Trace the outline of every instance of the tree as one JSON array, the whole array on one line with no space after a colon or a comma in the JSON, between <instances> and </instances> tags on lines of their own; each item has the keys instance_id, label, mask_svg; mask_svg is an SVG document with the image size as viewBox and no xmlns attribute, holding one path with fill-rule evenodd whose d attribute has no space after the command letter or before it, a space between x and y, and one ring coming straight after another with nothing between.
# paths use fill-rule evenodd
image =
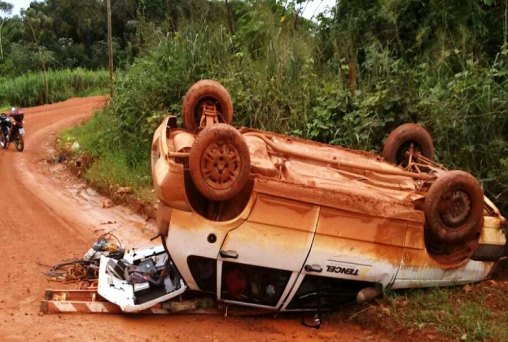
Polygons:
<instances>
[{"instance_id":1,"label":"tree","mask_svg":"<svg viewBox=\"0 0 508 342\"><path fill-rule=\"evenodd\" d=\"M0 12L7 14L9 14L12 12L13 6L12 4L2 1L0 1ZM3 59L3 55L2 36L2 29L4 24L4 20L3 17L0 16L0 59Z\"/></svg>"}]
</instances>

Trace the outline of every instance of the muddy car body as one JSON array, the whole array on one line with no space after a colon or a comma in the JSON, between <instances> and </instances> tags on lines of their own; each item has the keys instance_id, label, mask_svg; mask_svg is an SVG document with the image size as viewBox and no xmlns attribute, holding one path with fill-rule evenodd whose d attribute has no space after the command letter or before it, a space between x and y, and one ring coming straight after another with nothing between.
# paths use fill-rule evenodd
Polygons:
<instances>
[{"instance_id":1,"label":"muddy car body","mask_svg":"<svg viewBox=\"0 0 508 342\"><path fill-rule=\"evenodd\" d=\"M473 176L461 171L448 171L431 161L433 146L426 146L427 133L420 126L408 125L388 137L383 154L389 161L378 155L247 128L236 129L231 126L232 106L226 90L214 81L200 81L189 90L184 101L184 128L177 128L175 116L168 116L155 132L151 152L152 174L155 191L160 201L158 209L158 229L165 243L167 257L182 280L181 289L211 293L221 302L279 311L312 310L333 307L349 299L365 300L375 296L385 289L456 285L481 281L489 276L505 253L504 219L494 205L484 195ZM128 311L140 310L134 298ZM401 157L405 166L396 165ZM403 146L407 149L403 154L398 150Z\"/></svg>"}]
</instances>

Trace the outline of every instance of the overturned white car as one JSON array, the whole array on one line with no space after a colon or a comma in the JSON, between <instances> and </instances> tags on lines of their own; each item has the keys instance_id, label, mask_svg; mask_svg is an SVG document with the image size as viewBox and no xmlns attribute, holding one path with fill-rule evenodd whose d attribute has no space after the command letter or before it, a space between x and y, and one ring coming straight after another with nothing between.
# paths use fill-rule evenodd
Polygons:
<instances>
[{"instance_id":1,"label":"overturned white car","mask_svg":"<svg viewBox=\"0 0 508 342\"><path fill-rule=\"evenodd\" d=\"M316 310L332 308L350 299L365 300L375 297L385 289L456 285L480 281L489 277L506 253L505 220L491 201L487 199L475 178L464 171L449 171L431 161L434 150L429 133L416 124L406 124L393 131L387 139L381 156L267 132L230 126L233 112L232 102L226 89L215 81L203 80L192 86L184 99L183 114L184 128L178 128L174 116L167 117L154 134L151 156L154 187L159 199L158 225L164 246L144 251L132 251L119 260L102 256L98 293L127 312L140 311L160 302L198 293L208 293L222 303L247 306L276 311Z\"/></svg>"}]
</instances>

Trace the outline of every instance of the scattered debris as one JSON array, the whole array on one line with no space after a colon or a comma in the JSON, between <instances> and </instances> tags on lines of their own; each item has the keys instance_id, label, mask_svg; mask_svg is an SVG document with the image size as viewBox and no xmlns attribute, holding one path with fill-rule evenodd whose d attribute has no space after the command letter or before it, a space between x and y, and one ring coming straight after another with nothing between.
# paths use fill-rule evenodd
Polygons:
<instances>
[{"instance_id":1,"label":"scattered debris","mask_svg":"<svg viewBox=\"0 0 508 342\"><path fill-rule=\"evenodd\" d=\"M97 197L99 195L97 191L90 187L88 187L85 189L85 193L89 196L93 197Z\"/></svg>"},{"instance_id":2,"label":"scattered debris","mask_svg":"<svg viewBox=\"0 0 508 342\"><path fill-rule=\"evenodd\" d=\"M75 166L83 170L83 169L87 169L91 166L93 159L90 153L89 152L85 152L79 156L74 162Z\"/></svg>"},{"instance_id":3,"label":"scattered debris","mask_svg":"<svg viewBox=\"0 0 508 342\"><path fill-rule=\"evenodd\" d=\"M80 145L77 141L73 143L71 147L71 149L74 153L75 152L80 150Z\"/></svg>"},{"instance_id":4,"label":"scattered debris","mask_svg":"<svg viewBox=\"0 0 508 342\"><path fill-rule=\"evenodd\" d=\"M105 222L102 222L99 224L104 225L114 224L117 222L115 221L109 221L109 220Z\"/></svg>"},{"instance_id":5,"label":"scattered debris","mask_svg":"<svg viewBox=\"0 0 508 342\"><path fill-rule=\"evenodd\" d=\"M46 157L45 159L47 164L54 164L63 163L68 158L67 154L68 153L64 150L59 153L55 153Z\"/></svg>"},{"instance_id":6,"label":"scattered debris","mask_svg":"<svg viewBox=\"0 0 508 342\"><path fill-rule=\"evenodd\" d=\"M131 194L133 193L133 189L130 187L120 187L116 190L116 194L120 195L127 194Z\"/></svg>"},{"instance_id":7,"label":"scattered debris","mask_svg":"<svg viewBox=\"0 0 508 342\"><path fill-rule=\"evenodd\" d=\"M102 202L102 208L111 208L115 206L114 202L110 199L104 199Z\"/></svg>"},{"instance_id":8,"label":"scattered debris","mask_svg":"<svg viewBox=\"0 0 508 342\"><path fill-rule=\"evenodd\" d=\"M473 290L473 286L472 286L469 284L468 284L464 286L464 291L465 293L469 293Z\"/></svg>"},{"instance_id":9,"label":"scattered debris","mask_svg":"<svg viewBox=\"0 0 508 342\"><path fill-rule=\"evenodd\" d=\"M84 256L82 259L74 259L65 261L51 267L46 274L49 278L50 281L58 281L67 283L72 282L92 282L98 279L99 260L101 255L106 255L111 258L120 258L124 256L125 249L118 238L113 233L109 232L100 236L94 244Z\"/></svg>"}]
</instances>

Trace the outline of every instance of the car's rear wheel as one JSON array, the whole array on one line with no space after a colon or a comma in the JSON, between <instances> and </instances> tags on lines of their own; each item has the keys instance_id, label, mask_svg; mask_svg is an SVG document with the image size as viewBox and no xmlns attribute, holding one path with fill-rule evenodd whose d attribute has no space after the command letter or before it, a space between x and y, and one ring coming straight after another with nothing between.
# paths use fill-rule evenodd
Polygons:
<instances>
[{"instance_id":1,"label":"car's rear wheel","mask_svg":"<svg viewBox=\"0 0 508 342\"><path fill-rule=\"evenodd\" d=\"M390 133L385 142L382 153L385 160L398 164L407 165L408 156L408 152L419 153L425 157L432 160L434 153L434 147L431 135L422 126L412 123L408 123L399 126Z\"/></svg>"},{"instance_id":2,"label":"car's rear wheel","mask_svg":"<svg viewBox=\"0 0 508 342\"><path fill-rule=\"evenodd\" d=\"M233 106L231 97L225 87L222 86L219 82L212 80L201 80L191 86L184 97L182 110L183 114L183 123L185 128L192 131L197 131L200 127L202 119L205 114L205 109L210 108L216 112L216 118L213 122L231 124L233 116Z\"/></svg>"},{"instance_id":3,"label":"car's rear wheel","mask_svg":"<svg viewBox=\"0 0 508 342\"><path fill-rule=\"evenodd\" d=\"M195 186L202 195L211 200L216 201L222 201L230 199L238 195L247 184L249 179L250 163L250 156L247 144L243 136L232 126L226 124L218 123L207 127L198 134L191 148L189 159L189 172L192 180Z\"/></svg>"},{"instance_id":4,"label":"car's rear wheel","mask_svg":"<svg viewBox=\"0 0 508 342\"><path fill-rule=\"evenodd\" d=\"M483 221L483 192L478 181L471 175L463 171L456 170L447 172L436 180L432 185L426 197L424 205L424 211L427 229L434 240L450 243L460 243L460 242L479 238Z\"/></svg>"}]
</instances>

